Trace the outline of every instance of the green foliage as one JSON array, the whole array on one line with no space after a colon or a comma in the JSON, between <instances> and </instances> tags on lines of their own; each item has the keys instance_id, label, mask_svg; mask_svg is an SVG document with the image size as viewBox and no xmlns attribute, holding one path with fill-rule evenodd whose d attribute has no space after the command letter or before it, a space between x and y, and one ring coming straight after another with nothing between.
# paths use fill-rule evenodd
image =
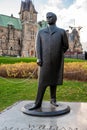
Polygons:
<instances>
[{"instance_id":1,"label":"green foliage","mask_svg":"<svg viewBox=\"0 0 87 130\"><path fill-rule=\"evenodd\" d=\"M65 58L64 61L68 63L69 62L86 62L86 60L77 59L71 58Z\"/></svg>"},{"instance_id":2,"label":"green foliage","mask_svg":"<svg viewBox=\"0 0 87 130\"><path fill-rule=\"evenodd\" d=\"M36 58L22 57L17 57L19 58L15 57L0 57L0 64L12 64L22 62L26 62L27 63L32 62L36 62Z\"/></svg>"},{"instance_id":3,"label":"green foliage","mask_svg":"<svg viewBox=\"0 0 87 130\"><path fill-rule=\"evenodd\" d=\"M27 79L1 79L0 77L0 111L11 105L16 102L22 100L35 100L37 92L37 80L35 79L29 79L31 80ZM70 81L64 81L64 84L62 86L58 86L57 89L57 101L77 102L87 102L87 82ZM44 100L46 100L50 101L50 95L49 86L46 90L44 97Z\"/></svg>"}]
</instances>

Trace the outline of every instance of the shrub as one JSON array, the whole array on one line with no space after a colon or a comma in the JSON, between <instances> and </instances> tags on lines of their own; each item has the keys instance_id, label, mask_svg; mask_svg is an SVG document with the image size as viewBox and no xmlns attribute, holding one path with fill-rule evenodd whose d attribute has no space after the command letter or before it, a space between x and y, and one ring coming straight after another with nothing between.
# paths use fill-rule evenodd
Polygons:
<instances>
[{"instance_id":1,"label":"shrub","mask_svg":"<svg viewBox=\"0 0 87 130\"><path fill-rule=\"evenodd\" d=\"M6 66L7 65L1 65L0 68L0 76L7 77Z\"/></svg>"},{"instance_id":2,"label":"shrub","mask_svg":"<svg viewBox=\"0 0 87 130\"><path fill-rule=\"evenodd\" d=\"M32 78L37 78L38 76L38 67L36 63L35 62L27 63L22 62L20 63L11 64L7 64L3 65L5 64L0 65L0 76L6 77L10 77L11 79L11 77L16 78L29 78L27 77ZM67 62L69 63L65 63L64 66L64 78L71 80L74 80L87 81L87 62Z\"/></svg>"},{"instance_id":3,"label":"shrub","mask_svg":"<svg viewBox=\"0 0 87 130\"><path fill-rule=\"evenodd\" d=\"M72 63L65 63L64 68L64 78L72 80L78 80L83 81L87 81L87 62L74 62Z\"/></svg>"},{"instance_id":4,"label":"shrub","mask_svg":"<svg viewBox=\"0 0 87 130\"><path fill-rule=\"evenodd\" d=\"M33 78L37 78L38 76L37 75L37 71L38 67L37 69L37 64L32 62L33 63L21 63L23 62L19 63L5 65L1 65L0 68L1 72L0 70L0 75L4 77L8 77L19 78L24 78L28 77Z\"/></svg>"}]
</instances>

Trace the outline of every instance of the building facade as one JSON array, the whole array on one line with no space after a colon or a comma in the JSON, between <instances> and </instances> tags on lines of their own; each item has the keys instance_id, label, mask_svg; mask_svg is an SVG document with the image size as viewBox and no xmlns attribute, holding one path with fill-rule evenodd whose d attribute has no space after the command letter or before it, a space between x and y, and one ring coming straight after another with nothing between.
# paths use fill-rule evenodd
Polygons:
<instances>
[{"instance_id":1,"label":"building facade","mask_svg":"<svg viewBox=\"0 0 87 130\"><path fill-rule=\"evenodd\" d=\"M35 55L35 39L37 31L37 11L36 11L34 6L31 0L26 0L21 2L20 13L19 11L20 18L16 18L12 16L14 15L9 16L3 15L0 14L0 55L3 56L1 55L15 56L30 57L34 57Z\"/></svg>"}]
</instances>

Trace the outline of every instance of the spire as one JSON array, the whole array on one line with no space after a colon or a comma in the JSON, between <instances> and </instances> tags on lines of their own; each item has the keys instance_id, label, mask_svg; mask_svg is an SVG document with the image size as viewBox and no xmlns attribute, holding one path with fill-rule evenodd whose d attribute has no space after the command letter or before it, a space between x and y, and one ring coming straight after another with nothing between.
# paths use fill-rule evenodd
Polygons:
<instances>
[{"instance_id":1,"label":"spire","mask_svg":"<svg viewBox=\"0 0 87 130\"><path fill-rule=\"evenodd\" d=\"M38 12L36 11L34 6L32 2L32 0L24 0L26 1L21 1L21 7L22 11L30 11L30 7L32 4L33 8L33 12L36 13Z\"/></svg>"},{"instance_id":2,"label":"spire","mask_svg":"<svg viewBox=\"0 0 87 130\"><path fill-rule=\"evenodd\" d=\"M30 2L32 0L25 0L26 3Z\"/></svg>"}]
</instances>

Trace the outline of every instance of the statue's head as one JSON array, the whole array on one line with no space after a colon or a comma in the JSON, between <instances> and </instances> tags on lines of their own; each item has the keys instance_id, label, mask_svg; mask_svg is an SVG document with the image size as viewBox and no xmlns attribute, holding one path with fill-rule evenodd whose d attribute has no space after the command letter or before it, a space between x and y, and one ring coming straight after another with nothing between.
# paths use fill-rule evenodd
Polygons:
<instances>
[{"instance_id":1,"label":"statue's head","mask_svg":"<svg viewBox=\"0 0 87 130\"><path fill-rule=\"evenodd\" d=\"M52 13L53 12L48 12L46 15L46 19L48 24L51 25L55 24L57 19L57 18L56 14Z\"/></svg>"}]
</instances>

